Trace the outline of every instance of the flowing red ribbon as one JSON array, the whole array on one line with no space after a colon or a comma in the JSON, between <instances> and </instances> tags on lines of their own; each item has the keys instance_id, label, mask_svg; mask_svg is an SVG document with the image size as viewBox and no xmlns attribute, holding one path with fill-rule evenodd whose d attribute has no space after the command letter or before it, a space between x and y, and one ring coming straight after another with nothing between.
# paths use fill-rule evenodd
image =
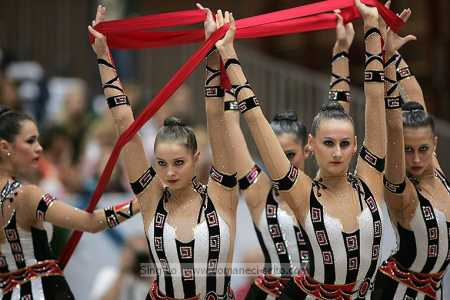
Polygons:
<instances>
[{"instance_id":1,"label":"flowing red ribbon","mask_svg":"<svg viewBox=\"0 0 450 300\"><path fill-rule=\"evenodd\" d=\"M170 46L198 42L204 39L203 29L156 32L148 30L174 26L187 25L203 22L205 18L205 12L201 10L188 10L105 22L100 23L95 28L107 36L109 47L114 48L131 49ZM359 13L354 6L354 0L328 0L284 10L238 20L236 21L237 31L236 38L253 38L336 28L336 15L329 12L339 8L346 23L359 17ZM86 211L93 212L108 182L115 164L123 147L137 132L158 110L176 90L189 76L214 45L227 31L228 26L224 26L215 32L187 61L152 100L142 113L118 139L92 196ZM383 5L375 0L362 0L366 4L377 7L379 12L390 27L396 31L403 25L403 21ZM82 232L75 231L64 249L59 261L62 268L65 267L81 237ZM89 41L94 42L91 35Z\"/></svg>"}]
</instances>

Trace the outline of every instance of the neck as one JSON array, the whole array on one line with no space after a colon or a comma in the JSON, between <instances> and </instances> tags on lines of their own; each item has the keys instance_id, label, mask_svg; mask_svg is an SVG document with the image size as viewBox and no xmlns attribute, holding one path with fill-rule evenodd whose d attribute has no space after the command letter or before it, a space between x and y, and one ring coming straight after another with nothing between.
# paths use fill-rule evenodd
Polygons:
<instances>
[{"instance_id":1,"label":"neck","mask_svg":"<svg viewBox=\"0 0 450 300\"><path fill-rule=\"evenodd\" d=\"M3 178L10 178L14 176L13 171L12 173L12 168L8 166L2 165L0 168L0 177Z\"/></svg>"},{"instance_id":2,"label":"neck","mask_svg":"<svg viewBox=\"0 0 450 300\"><path fill-rule=\"evenodd\" d=\"M170 190L171 196L171 201L177 204L177 206L189 202L194 198L196 197L197 193L194 189L193 190L192 184L187 185L187 186L177 190Z\"/></svg>"},{"instance_id":3,"label":"neck","mask_svg":"<svg viewBox=\"0 0 450 300\"><path fill-rule=\"evenodd\" d=\"M340 186L347 185L348 183L347 176L346 172L345 174L333 175L321 174L320 169L317 176L318 177L320 181L321 180L323 184L329 188L342 187Z\"/></svg>"}]
</instances>

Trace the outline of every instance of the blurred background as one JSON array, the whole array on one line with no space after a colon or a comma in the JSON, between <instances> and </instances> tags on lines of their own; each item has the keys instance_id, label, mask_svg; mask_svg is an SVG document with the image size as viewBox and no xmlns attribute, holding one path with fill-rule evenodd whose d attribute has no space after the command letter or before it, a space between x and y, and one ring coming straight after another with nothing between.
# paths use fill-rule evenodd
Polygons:
<instances>
[{"instance_id":1,"label":"blurred background","mask_svg":"<svg viewBox=\"0 0 450 300\"><path fill-rule=\"evenodd\" d=\"M45 155L38 174L34 174L32 179L59 198L83 208L85 208L116 139L111 120L106 110L95 57L87 41L87 26L94 17L98 1L2 0L0 4L0 104L28 112L36 119L41 130L41 141L45 149ZM277 111L294 109L308 127L321 104L327 101L331 52L335 39L335 32L330 30L296 35L242 41L238 43L238 52L248 78L260 99L268 119ZM392 6L395 11L410 7L414 13L402 32L415 34L419 40L405 46L402 53L423 89L429 111L436 117L439 140L438 154L450 149L450 50L450 22L448 17L450 6L449 0L421 1L394 0ZM105 292L117 278L111 275L110 283L98 279L100 271L129 270L135 259L146 259L134 246L133 255L126 251L127 247L143 237L142 222L136 219L118 229L95 235L86 234L66 270L66 275L77 297L81 299L106 299ZM134 51L114 51L114 58L127 93L137 115L199 45L189 45L180 47ZM201 152L200 178L206 179L209 162L202 91L203 87L203 68L199 68L156 115L141 131L149 156L152 156L154 135L166 116L179 115L196 130ZM194 2L185 1L139 0L130 1L110 0L100 2L108 7L108 17L113 19L194 8ZM362 94L363 62L362 23L355 21L356 37L350 52L354 117L360 138L363 132L363 99ZM237 19L309 3L313 1L248 0L244 1L202 1L202 4L213 9L231 9ZM236 250L236 261L252 262L260 250L254 248L256 240L245 204L241 203L239 214L239 229ZM128 185L119 162L100 206L105 206L130 197ZM56 228L53 246L58 253L63 246L68 232ZM450 175L450 158L440 154L440 161L446 173ZM240 277L232 280L236 288L246 284L248 279ZM313 174L313 161L307 163L308 173ZM128 295L123 299L133 299L124 288L121 293ZM149 288L146 280L143 289Z\"/></svg>"}]
</instances>

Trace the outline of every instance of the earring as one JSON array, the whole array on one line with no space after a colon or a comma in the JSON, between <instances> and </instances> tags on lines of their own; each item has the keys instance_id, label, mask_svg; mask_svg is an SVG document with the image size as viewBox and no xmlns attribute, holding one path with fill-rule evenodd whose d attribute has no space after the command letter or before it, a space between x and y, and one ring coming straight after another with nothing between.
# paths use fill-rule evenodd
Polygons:
<instances>
[{"instance_id":1,"label":"earring","mask_svg":"<svg viewBox=\"0 0 450 300\"><path fill-rule=\"evenodd\" d=\"M11 156L11 153L8 152L7 155L8 157Z\"/></svg>"}]
</instances>

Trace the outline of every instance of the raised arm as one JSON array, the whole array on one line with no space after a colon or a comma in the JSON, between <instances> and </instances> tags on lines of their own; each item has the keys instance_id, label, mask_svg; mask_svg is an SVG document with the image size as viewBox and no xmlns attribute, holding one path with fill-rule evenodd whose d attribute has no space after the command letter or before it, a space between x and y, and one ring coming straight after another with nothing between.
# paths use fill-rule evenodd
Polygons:
<instances>
[{"instance_id":1,"label":"raised arm","mask_svg":"<svg viewBox=\"0 0 450 300\"><path fill-rule=\"evenodd\" d=\"M224 204L232 204L226 206L234 212L237 202L237 195L236 190L230 188L235 188L237 180L236 176L235 159L231 150L239 145L232 145L230 134L229 122L226 122L224 116L224 91L221 86L220 71L220 58L217 51L213 51L206 59L205 94L205 102L207 119L208 135L212 153L212 167L210 175L210 182L219 182L220 184L211 185L210 191L217 194L215 196L221 198L226 197L221 202ZM215 21L210 10L206 8L207 16L205 23L205 37L207 38L219 27L229 20L224 18L229 18L228 13L224 17L219 9Z\"/></svg>"},{"instance_id":2,"label":"raised arm","mask_svg":"<svg viewBox=\"0 0 450 300\"><path fill-rule=\"evenodd\" d=\"M51 194L46 193L36 186L25 186L20 191L17 197L16 204L20 211L30 214L29 219L36 223L46 221L60 227L94 233L117 226L120 223L130 218L140 212L140 206L136 199L113 206L102 209L98 209L91 213L86 212L80 209L71 206L61 201L57 200Z\"/></svg>"},{"instance_id":3,"label":"raised arm","mask_svg":"<svg viewBox=\"0 0 450 300\"><path fill-rule=\"evenodd\" d=\"M133 113L126 95L119 78L106 41L106 37L89 25L88 29L95 39L92 47L97 56L98 66L106 100L112 114L117 132L120 136L133 123L134 119ZM139 135L135 135L124 147L122 152L126 171L134 192L138 195L138 199L142 196L141 192L145 189L155 175L154 171L151 167L145 153L141 139ZM97 11L96 20L91 24L94 26L103 20L107 9L103 6L99 5Z\"/></svg>"},{"instance_id":4,"label":"raised arm","mask_svg":"<svg viewBox=\"0 0 450 300\"><path fill-rule=\"evenodd\" d=\"M336 41L333 48L331 66L331 75L329 95L329 101L338 101L344 108L348 114L350 110L350 103L351 99L350 86L349 52L355 33L352 23L345 24L341 15L337 12L336 37Z\"/></svg>"},{"instance_id":5,"label":"raised arm","mask_svg":"<svg viewBox=\"0 0 450 300\"><path fill-rule=\"evenodd\" d=\"M234 20L232 18L230 29L225 37L216 43L216 46L224 63L225 68L232 85L235 86L235 95L239 103L239 108L245 119L249 127L254 140L265 165L274 181L275 187L279 189L282 197L286 200L295 212L299 212L300 206L306 202L298 199L307 199L307 194L309 190L305 185L310 185L310 179L306 180L302 177L307 177L305 174L290 164L283 151L275 135L261 109L258 101L245 76L241 67L235 50L233 45L234 35Z\"/></svg>"},{"instance_id":6,"label":"raised arm","mask_svg":"<svg viewBox=\"0 0 450 300\"><path fill-rule=\"evenodd\" d=\"M384 169L384 161L386 153L386 123L381 120L385 120L384 97L384 78L383 63L381 43L381 34L379 30L378 15L378 10L374 7L368 7L359 0L355 0L355 4L364 20L365 61L365 77L364 81L365 105L365 133L363 146L359 159L358 157L357 171L360 176L369 182L374 178L373 174L379 175L375 177L380 179Z\"/></svg>"},{"instance_id":7,"label":"raised arm","mask_svg":"<svg viewBox=\"0 0 450 300\"><path fill-rule=\"evenodd\" d=\"M225 120L229 124L230 132L230 136L232 140L232 144L237 146L232 148L234 159L240 163L236 164L238 177L239 187L244 196L246 202L253 217L257 217L260 212L260 208L264 207L266 198L271 188L271 180L265 173L261 171L260 167L256 165L249 152L247 144L240 126L240 118L238 106L234 93L230 91L226 91L224 100Z\"/></svg>"},{"instance_id":8,"label":"raised arm","mask_svg":"<svg viewBox=\"0 0 450 300\"><path fill-rule=\"evenodd\" d=\"M394 211L396 215L401 214L405 205L404 200L413 198L407 194L412 192L410 188L405 191L406 183L406 173L404 147L403 128L403 124L401 106L402 103L398 87L396 72L398 56L396 54L399 48L407 42L411 40L415 40L414 36L410 35L403 38L400 37L392 31L388 31L386 36L385 49L385 101L386 113L387 135L387 152L385 173L384 177L385 193L385 199L388 205L389 209ZM404 19L405 23L408 18Z\"/></svg>"}]
</instances>

